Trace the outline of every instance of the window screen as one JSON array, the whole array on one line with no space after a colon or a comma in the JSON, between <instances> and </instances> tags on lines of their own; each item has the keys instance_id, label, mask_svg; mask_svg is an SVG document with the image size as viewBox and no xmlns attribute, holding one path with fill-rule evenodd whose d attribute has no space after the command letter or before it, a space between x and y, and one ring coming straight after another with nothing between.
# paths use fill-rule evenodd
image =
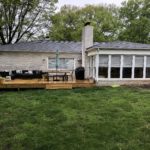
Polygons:
<instances>
[{"instance_id":1,"label":"window screen","mask_svg":"<svg viewBox=\"0 0 150 150\"><path fill-rule=\"evenodd\" d=\"M134 78L143 78L143 68L139 67L136 67L134 71Z\"/></svg>"},{"instance_id":2,"label":"window screen","mask_svg":"<svg viewBox=\"0 0 150 150\"><path fill-rule=\"evenodd\" d=\"M89 58L90 64L89 62L89 67L93 67L93 57L91 57Z\"/></svg>"},{"instance_id":3,"label":"window screen","mask_svg":"<svg viewBox=\"0 0 150 150\"><path fill-rule=\"evenodd\" d=\"M108 78L108 67L99 67L99 78Z\"/></svg>"},{"instance_id":4,"label":"window screen","mask_svg":"<svg viewBox=\"0 0 150 150\"><path fill-rule=\"evenodd\" d=\"M109 61L108 55L100 55L99 58L99 78L107 78L108 76L108 59Z\"/></svg>"},{"instance_id":5,"label":"window screen","mask_svg":"<svg viewBox=\"0 0 150 150\"><path fill-rule=\"evenodd\" d=\"M95 61L94 56L91 56L90 59L90 67L95 67Z\"/></svg>"},{"instance_id":6,"label":"window screen","mask_svg":"<svg viewBox=\"0 0 150 150\"><path fill-rule=\"evenodd\" d=\"M96 66L95 63L96 57L94 56L92 56L92 66L95 67Z\"/></svg>"},{"instance_id":7,"label":"window screen","mask_svg":"<svg viewBox=\"0 0 150 150\"><path fill-rule=\"evenodd\" d=\"M135 59L135 67L143 67L144 65L144 56L136 56Z\"/></svg>"},{"instance_id":8,"label":"window screen","mask_svg":"<svg viewBox=\"0 0 150 150\"><path fill-rule=\"evenodd\" d=\"M106 55L100 55L99 58L99 66L102 67L107 67L108 65L108 56Z\"/></svg>"},{"instance_id":9,"label":"window screen","mask_svg":"<svg viewBox=\"0 0 150 150\"><path fill-rule=\"evenodd\" d=\"M147 56L146 69L146 78L150 78L150 56Z\"/></svg>"},{"instance_id":10,"label":"window screen","mask_svg":"<svg viewBox=\"0 0 150 150\"><path fill-rule=\"evenodd\" d=\"M134 57L125 55L124 57L123 55L123 67L132 67L132 58Z\"/></svg>"},{"instance_id":11,"label":"window screen","mask_svg":"<svg viewBox=\"0 0 150 150\"><path fill-rule=\"evenodd\" d=\"M147 68L146 69L146 78L150 78L150 67L149 67Z\"/></svg>"},{"instance_id":12,"label":"window screen","mask_svg":"<svg viewBox=\"0 0 150 150\"><path fill-rule=\"evenodd\" d=\"M119 67L117 68L116 66L115 68L111 68L111 78L120 78L120 68Z\"/></svg>"},{"instance_id":13,"label":"window screen","mask_svg":"<svg viewBox=\"0 0 150 150\"><path fill-rule=\"evenodd\" d=\"M147 56L147 64L146 62L147 65L146 66L150 68L150 56Z\"/></svg>"},{"instance_id":14,"label":"window screen","mask_svg":"<svg viewBox=\"0 0 150 150\"><path fill-rule=\"evenodd\" d=\"M123 78L131 78L132 76L132 62L133 56L125 55L123 57Z\"/></svg>"},{"instance_id":15,"label":"window screen","mask_svg":"<svg viewBox=\"0 0 150 150\"><path fill-rule=\"evenodd\" d=\"M112 55L111 60L111 67L120 67L120 62L121 64L120 59L121 61L121 56L119 55Z\"/></svg>"},{"instance_id":16,"label":"window screen","mask_svg":"<svg viewBox=\"0 0 150 150\"><path fill-rule=\"evenodd\" d=\"M123 78L131 78L132 76L132 67L128 68L126 67L124 68L123 69Z\"/></svg>"}]
</instances>

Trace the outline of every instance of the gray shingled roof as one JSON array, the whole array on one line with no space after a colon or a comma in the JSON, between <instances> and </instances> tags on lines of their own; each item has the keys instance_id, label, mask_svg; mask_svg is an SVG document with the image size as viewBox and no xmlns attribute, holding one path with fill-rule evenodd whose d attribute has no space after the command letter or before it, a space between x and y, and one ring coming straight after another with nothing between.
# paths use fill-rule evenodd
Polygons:
<instances>
[{"instance_id":1,"label":"gray shingled roof","mask_svg":"<svg viewBox=\"0 0 150 150\"><path fill-rule=\"evenodd\" d=\"M55 41L43 40L41 41L36 41L26 42L22 42L14 44L4 45L0 45L0 51L6 51L21 52L19 51L26 52L56 52L56 50L59 50L59 52L72 53L81 53L82 49L82 44L81 42L77 42L59 41L61 42ZM112 49L121 50L123 49L128 50L132 49L139 50L150 50L150 44L144 44L128 42L120 42L116 41L118 42L102 42L100 43L96 42L92 47L88 48L88 50L97 48L104 49Z\"/></svg>"},{"instance_id":2,"label":"gray shingled roof","mask_svg":"<svg viewBox=\"0 0 150 150\"><path fill-rule=\"evenodd\" d=\"M125 50L150 50L150 44L144 44L136 43L121 41L117 41L113 42L104 42L98 43L93 45L92 47L88 48L88 50L97 48L104 49L109 49L120 50L124 49Z\"/></svg>"},{"instance_id":3,"label":"gray shingled roof","mask_svg":"<svg viewBox=\"0 0 150 150\"><path fill-rule=\"evenodd\" d=\"M30 52L56 52L56 50L59 50L59 52L74 53L81 53L82 47L81 42L72 42L64 41L60 42L56 41L42 40L44 41L36 41L26 42L22 42L14 44L4 45L0 45L0 51L10 51L17 52L15 51Z\"/></svg>"}]
</instances>

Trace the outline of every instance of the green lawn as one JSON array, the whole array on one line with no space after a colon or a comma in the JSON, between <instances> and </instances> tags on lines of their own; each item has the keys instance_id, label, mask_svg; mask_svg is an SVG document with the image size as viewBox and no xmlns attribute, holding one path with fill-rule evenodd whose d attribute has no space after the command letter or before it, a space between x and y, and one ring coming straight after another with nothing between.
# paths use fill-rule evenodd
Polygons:
<instances>
[{"instance_id":1,"label":"green lawn","mask_svg":"<svg viewBox=\"0 0 150 150\"><path fill-rule=\"evenodd\" d=\"M14 92L0 92L0 150L150 150L150 89L137 89L122 87L117 88L101 88L85 89L63 90L54 90L50 91L42 90L33 90Z\"/></svg>"}]
</instances>

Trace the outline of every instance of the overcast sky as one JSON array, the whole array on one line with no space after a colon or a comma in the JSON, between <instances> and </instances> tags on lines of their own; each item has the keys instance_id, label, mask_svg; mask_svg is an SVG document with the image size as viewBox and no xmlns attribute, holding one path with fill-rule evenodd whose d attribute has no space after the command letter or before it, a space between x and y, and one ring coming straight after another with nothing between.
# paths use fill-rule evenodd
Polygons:
<instances>
[{"instance_id":1,"label":"overcast sky","mask_svg":"<svg viewBox=\"0 0 150 150\"><path fill-rule=\"evenodd\" d=\"M79 6L83 7L84 5L89 4L116 4L118 6L122 5L121 4L121 2L125 1L123 0L58 0L57 8L58 7L59 8L64 5L67 4Z\"/></svg>"}]
</instances>

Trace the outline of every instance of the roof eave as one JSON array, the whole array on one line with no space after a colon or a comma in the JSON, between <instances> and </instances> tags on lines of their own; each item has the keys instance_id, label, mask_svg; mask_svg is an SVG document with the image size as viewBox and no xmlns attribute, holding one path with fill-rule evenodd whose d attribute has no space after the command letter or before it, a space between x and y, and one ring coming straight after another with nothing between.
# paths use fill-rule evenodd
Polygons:
<instances>
[{"instance_id":1,"label":"roof eave","mask_svg":"<svg viewBox=\"0 0 150 150\"><path fill-rule=\"evenodd\" d=\"M134 48L131 49L127 48L104 48L100 47L102 48L97 47L91 48L93 47L89 48L86 50L87 52L99 49L100 50L145 50L150 51L150 49L144 48L139 49L138 47L138 49Z\"/></svg>"},{"instance_id":2,"label":"roof eave","mask_svg":"<svg viewBox=\"0 0 150 150\"><path fill-rule=\"evenodd\" d=\"M27 53L57 53L53 51L49 52L51 51L26 51L20 50L22 51L16 50L12 51L8 50L3 51L5 50L0 50L0 52L14 52ZM71 54L81 54L81 52L62 52L64 51L60 52L60 53Z\"/></svg>"}]
</instances>

